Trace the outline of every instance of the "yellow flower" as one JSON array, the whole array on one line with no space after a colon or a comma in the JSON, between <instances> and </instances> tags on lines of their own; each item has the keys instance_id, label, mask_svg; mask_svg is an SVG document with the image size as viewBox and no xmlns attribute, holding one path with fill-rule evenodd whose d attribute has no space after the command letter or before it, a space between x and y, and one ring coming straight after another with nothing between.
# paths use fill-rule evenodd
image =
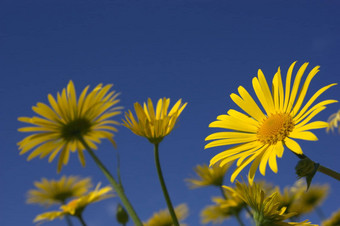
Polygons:
<instances>
[{"instance_id":1,"label":"yellow flower","mask_svg":"<svg viewBox=\"0 0 340 226\"><path fill-rule=\"evenodd\" d=\"M297 198L295 203L290 209L291 212L296 212L297 214L295 215L299 215L308 213L312 211L322 203L328 195L329 191L329 185L324 185L312 184L308 190L309 191L301 192L300 191L298 198ZM306 188L306 185L303 187Z\"/></svg>"},{"instance_id":2,"label":"yellow flower","mask_svg":"<svg viewBox=\"0 0 340 226\"><path fill-rule=\"evenodd\" d=\"M97 148L96 143L100 143L100 139L107 138L115 145L112 134L118 130L114 127L120 123L110 119L112 117L120 114L119 107L114 107L119 101L117 98L118 94L113 91L109 91L112 86L111 84L104 86L101 84L97 85L92 91L87 94L89 86L84 89L78 99L73 82L71 80L66 89L64 88L62 92L57 94L56 100L50 93L48 96L50 106L43 103L39 103L31 109L40 116L28 117L19 117L17 120L34 125L18 129L22 132L33 132L33 134L28 136L19 142L18 142L20 154L24 154L32 149L34 149L28 157L28 161L38 156L43 158L49 155L49 163L53 160L60 151L60 154L57 168L59 173L63 165L68 163L70 151L73 152L77 151L79 159L82 165L85 166L85 160L83 152L85 148L80 141L83 139L93 149Z\"/></svg>"},{"instance_id":3,"label":"yellow flower","mask_svg":"<svg viewBox=\"0 0 340 226\"><path fill-rule=\"evenodd\" d=\"M64 204L68 199L82 196L83 195L88 192L88 191L92 186L90 178L81 179L75 176L70 176L68 177L64 176L57 180L48 180L45 178L42 179L41 182L35 182L34 184L37 189L33 189L28 191L27 203L33 203L42 205L47 207L56 204Z\"/></svg>"},{"instance_id":4,"label":"yellow flower","mask_svg":"<svg viewBox=\"0 0 340 226\"><path fill-rule=\"evenodd\" d=\"M224 190L225 196L227 198L216 197L212 199L215 204L214 205L210 205L203 209L201 213L201 222L204 224L212 223L216 224L220 224L225 220L231 217L238 215L245 205L245 202L239 197L228 190Z\"/></svg>"},{"instance_id":5,"label":"yellow flower","mask_svg":"<svg viewBox=\"0 0 340 226\"><path fill-rule=\"evenodd\" d=\"M149 97L148 104L144 103L144 109L137 101L134 105L135 110L136 114L136 120L130 110L125 113L125 119L123 125L128 128L137 135L142 136L147 138L150 142L155 144L161 142L163 138L169 134L173 129L177 122L179 116L185 107L186 107L187 103L182 104L181 99L176 102L168 114L168 110L170 103L170 99L168 98L159 99L156 107L156 111L154 110L153 103Z\"/></svg>"},{"instance_id":6,"label":"yellow flower","mask_svg":"<svg viewBox=\"0 0 340 226\"><path fill-rule=\"evenodd\" d=\"M85 195L71 201L66 204L61 206L59 211L51 211L43 213L37 216L34 220L34 222L40 222L51 221L57 218L62 218L66 215L68 215L81 216L81 215L84 210L89 204L97 202L115 196L111 193L112 189L111 186L107 186L100 189L100 183L99 183L94 190Z\"/></svg>"},{"instance_id":7,"label":"yellow flower","mask_svg":"<svg viewBox=\"0 0 340 226\"><path fill-rule=\"evenodd\" d=\"M153 214L153 215L147 222L143 223L146 226L173 226L173 221L169 212L168 213L168 209L165 209L158 212ZM188 213L188 208L186 204L180 204L182 205L178 205L175 209L175 212L178 220L183 220L187 217ZM183 226L186 224L180 224Z\"/></svg>"},{"instance_id":8,"label":"yellow flower","mask_svg":"<svg viewBox=\"0 0 340 226\"><path fill-rule=\"evenodd\" d=\"M194 170L198 176L199 178L200 179L190 178L186 179L186 180L189 184L190 188L192 188L192 189L211 185L220 187L222 185L225 173L230 168L231 164L227 164L221 167L217 165L212 165L214 166L210 167L205 164L201 165L197 165Z\"/></svg>"},{"instance_id":9,"label":"yellow flower","mask_svg":"<svg viewBox=\"0 0 340 226\"><path fill-rule=\"evenodd\" d=\"M278 208L280 204L277 191L268 196L265 193L260 184L253 183L248 185L237 181L235 189L225 186L223 187L229 190L233 193L241 198L252 210L253 217L255 222L257 226L274 226L297 225L301 226L306 225L312 225L307 220L302 222L297 223L293 222L283 222L294 215L294 213L285 214L286 207L279 209Z\"/></svg>"},{"instance_id":10,"label":"yellow flower","mask_svg":"<svg viewBox=\"0 0 340 226\"><path fill-rule=\"evenodd\" d=\"M272 80L272 91L269 87L265 77L261 70L258 71L258 77L254 77L252 81L253 87L257 97L263 107L264 111L260 108L245 88L240 85L238 89L239 95L232 93L230 98L247 114L231 109L224 115L217 116L217 121L212 122L209 126L219 128L230 130L231 131L213 133L206 138L206 140L214 140L207 144L205 148L228 145L236 145L215 156L211 159L210 164L212 165L220 161L220 166L237 159L237 167L231 177L231 182L233 182L237 176L246 166L252 162L248 176L251 184L253 180L258 167L262 175L265 175L266 167L268 162L272 171L276 173L278 170L276 157L282 158L285 146L296 154L303 154L302 150L300 146L294 139L310 140L314 141L318 139L310 130L328 127L328 123L320 121L311 122L312 118L325 109L325 106L338 101L334 100L327 100L314 104L315 100L330 87L337 84L331 84L320 89L303 105L310 82L319 70L319 66L313 68L307 77L304 83L300 87L300 82L308 63L303 64L298 71L292 87L291 88L292 73L295 61L290 67L287 73L285 90L282 81L280 67Z\"/></svg>"},{"instance_id":11,"label":"yellow flower","mask_svg":"<svg viewBox=\"0 0 340 226\"><path fill-rule=\"evenodd\" d=\"M328 219L322 222L322 226L339 226L340 224L340 208L337 212L333 213L331 217Z\"/></svg>"},{"instance_id":12,"label":"yellow flower","mask_svg":"<svg viewBox=\"0 0 340 226\"><path fill-rule=\"evenodd\" d=\"M338 129L340 133L339 121L340 123L340 109L338 112L333 114L328 118L328 122L329 124L327 128L326 129L326 130L328 133L330 129L333 132L335 128L339 128Z\"/></svg>"}]
</instances>

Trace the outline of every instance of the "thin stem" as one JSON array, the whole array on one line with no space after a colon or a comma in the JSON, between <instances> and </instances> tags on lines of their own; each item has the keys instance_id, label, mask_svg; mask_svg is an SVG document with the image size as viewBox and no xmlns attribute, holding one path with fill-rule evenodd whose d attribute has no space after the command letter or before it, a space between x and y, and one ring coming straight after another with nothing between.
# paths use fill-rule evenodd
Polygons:
<instances>
[{"instance_id":1,"label":"thin stem","mask_svg":"<svg viewBox=\"0 0 340 226\"><path fill-rule=\"evenodd\" d=\"M70 218L70 215L68 214L65 215L65 219L66 221L68 226L73 226L72 222ZM65 205L65 201L62 201L62 204Z\"/></svg>"},{"instance_id":2,"label":"thin stem","mask_svg":"<svg viewBox=\"0 0 340 226\"><path fill-rule=\"evenodd\" d=\"M120 167L120 156L118 150L116 150L117 165L117 173L118 181L120 185L122 188L123 190L122 180L121 182Z\"/></svg>"},{"instance_id":3,"label":"thin stem","mask_svg":"<svg viewBox=\"0 0 340 226\"><path fill-rule=\"evenodd\" d=\"M221 192L224 199L227 200L227 198L224 191L222 186L219 186Z\"/></svg>"},{"instance_id":4,"label":"thin stem","mask_svg":"<svg viewBox=\"0 0 340 226\"><path fill-rule=\"evenodd\" d=\"M235 216L240 226L245 226L240 216L239 217L239 213L236 213Z\"/></svg>"},{"instance_id":5,"label":"thin stem","mask_svg":"<svg viewBox=\"0 0 340 226\"><path fill-rule=\"evenodd\" d=\"M85 219L83 219L81 214L75 216L80 220L78 221L80 221L82 226L86 226L86 224L84 220Z\"/></svg>"},{"instance_id":6,"label":"thin stem","mask_svg":"<svg viewBox=\"0 0 340 226\"><path fill-rule=\"evenodd\" d=\"M321 221L325 220L325 215L320 207L317 206L315 209L316 212Z\"/></svg>"},{"instance_id":7,"label":"thin stem","mask_svg":"<svg viewBox=\"0 0 340 226\"><path fill-rule=\"evenodd\" d=\"M339 173L324 166L323 166L320 164L317 170L318 171L335 179L339 181L340 181L340 173ZM297 154L295 155L297 155L299 159L303 159L308 158L306 155L302 154L301 155Z\"/></svg>"},{"instance_id":8,"label":"thin stem","mask_svg":"<svg viewBox=\"0 0 340 226\"><path fill-rule=\"evenodd\" d=\"M319 165L318 170L320 172L340 181L340 174L335 171L332 170L328 168L321 165Z\"/></svg>"},{"instance_id":9,"label":"thin stem","mask_svg":"<svg viewBox=\"0 0 340 226\"><path fill-rule=\"evenodd\" d=\"M132 206L119 183L116 182L112 175L103 164L86 142L81 136L79 140L84 146L97 165L106 177L113 187L115 191L120 198L127 211L134 222L135 226L142 226L142 223Z\"/></svg>"},{"instance_id":10,"label":"thin stem","mask_svg":"<svg viewBox=\"0 0 340 226\"><path fill-rule=\"evenodd\" d=\"M162 173L159 158L158 143L155 143L154 146L154 150L155 162L159 179L163 192L171 217L172 217L174 226L179 226L179 223L174 210L168 193Z\"/></svg>"}]
</instances>

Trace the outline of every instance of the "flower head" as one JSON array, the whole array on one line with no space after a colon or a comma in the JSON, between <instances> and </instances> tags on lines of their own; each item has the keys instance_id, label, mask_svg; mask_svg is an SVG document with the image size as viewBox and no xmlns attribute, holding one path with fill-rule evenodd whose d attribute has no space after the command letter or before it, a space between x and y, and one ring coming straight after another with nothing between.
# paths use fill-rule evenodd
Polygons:
<instances>
[{"instance_id":1,"label":"flower head","mask_svg":"<svg viewBox=\"0 0 340 226\"><path fill-rule=\"evenodd\" d=\"M171 226L173 225L173 221L169 212L168 213L168 209L165 209L153 214L153 215L147 222L143 223L146 226ZM175 209L175 213L178 219L179 220L183 220L187 217L188 213L188 208L186 204L180 204L182 205L178 205ZM183 226L186 224L180 224Z\"/></svg>"},{"instance_id":2,"label":"flower head","mask_svg":"<svg viewBox=\"0 0 340 226\"><path fill-rule=\"evenodd\" d=\"M215 197L212 199L215 204L214 205L210 205L203 209L201 213L201 220L203 224L211 223L218 224L222 223L225 220L231 217L238 215L245 205L245 202L238 196L228 190L224 190L224 194L225 198L219 197Z\"/></svg>"},{"instance_id":3,"label":"flower head","mask_svg":"<svg viewBox=\"0 0 340 226\"><path fill-rule=\"evenodd\" d=\"M156 112L153 106L151 99L149 97L147 105L145 102L143 108L137 101L134 105L136 115L136 119L130 110L125 113L125 120L123 120L123 125L130 129L134 134L145 137L152 143L157 143L161 142L163 138L169 134L173 129L177 122L179 116L185 107L186 107L187 103L182 104L181 99L177 101L170 111L169 113L168 110L170 103L170 99L168 98L159 99L156 108Z\"/></svg>"},{"instance_id":4,"label":"flower head","mask_svg":"<svg viewBox=\"0 0 340 226\"><path fill-rule=\"evenodd\" d=\"M325 185L312 184L308 190L304 192L300 192L298 197L297 198L295 203L291 207L289 211L298 213L295 215L299 215L308 213L312 211L317 207L321 205L324 200L325 200L329 193L329 185L325 184ZM306 187L305 183L304 185L304 189Z\"/></svg>"},{"instance_id":5,"label":"flower head","mask_svg":"<svg viewBox=\"0 0 340 226\"><path fill-rule=\"evenodd\" d=\"M252 184L241 183L237 181L236 183L236 187L234 190L233 188L224 186L224 188L228 189L233 193L241 198L252 210L254 220L256 223L256 225L267 226L273 226L298 225L296 226L312 225L307 220L302 222L297 223L293 222L285 222L283 221L295 215L292 213L285 214L286 207L279 209L280 203L277 192L272 193L271 195L267 195L259 184L254 183Z\"/></svg>"},{"instance_id":6,"label":"flower head","mask_svg":"<svg viewBox=\"0 0 340 226\"><path fill-rule=\"evenodd\" d=\"M84 140L91 148L96 149L96 143L100 143L100 139L107 138L115 145L113 138L113 132L117 131L116 127L119 123L109 118L120 114L120 107L114 107L119 101L117 98L118 94L113 91L109 91L112 86L111 84L104 86L101 84L97 85L91 92L87 93L89 86L84 89L78 99L73 82L71 80L66 89L64 88L61 93L58 93L56 100L50 93L48 96L50 106L43 103L39 103L31 109L40 116L28 117L19 117L18 120L33 125L31 126L20 128L19 131L24 132L30 132L34 133L18 142L20 155L34 149L28 157L28 161L38 156L42 158L49 155L49 163L60 153L57 169L59 173L62 167L68 163L70 152L78 152L79 159L82 165L85 166L85 160L83 150L85 149L81 141Z\"/></svg>"},{"instance_id":7,"label":"flower head","mask_svg":"<svg viewBox=\"0 0 340 226\"><path fill-rule=\"evenodd\" d=\"M212 165L214 166L210 167L205 164L201 165L197 165L194 169L199 178L200 179L190 178L186 179L186 180L189 184L191 189L207 186L218 186L218 187L222 186L225 173L230 168L231 164L227 164L221 167L217 165Z\"/></svg>"},{"instance_id":8,"label":"flower head","mask_svg":"<svg viewBox=\"0 0 340 226\"><path fill-rule=\"evenodd\" d=\"M86 207L90 204L109 198L113 197L112 190L111 186L107 186L102 188L100 188L100 183L96 186L95 190L91 191L85 195L82 196L71 201L66 204L61 206L59 211L51 211L40 214L34 219L34 222L40 222L51 221L58 218L62 219L65 215L69 215L80 216Z\"/></svg>"},{"instance_id":9,"label":"flower head","mask_svg":"<svg viewBox=\"0 0 340 226\"><path fill-rule=\"evenodd\" d=\"M56 204L64 204L68 199L73 198L79 197L83 195L88 192L88 191L92 186L91 179L89 178L81 179L75 176L70 176L68 177L64 176L57 180L48 180L45 178L42 179L41 182L35 182L34 184L37 189L33 189L28 191L27 203L33 203L42 205L47 207Z\"/></svg>"},{"instance_id":10,"label":"flower head","mask_svg":"<svg viewBox=\"0 0 340 226\"><path fill-rule=\"evenodd\" d=\"M316 115L326 108L325 106L338 101L334 100L327 100L314 104L315 100L330 87L337 84L333 83L318 90L308 101L303 104L306 98L306 94L312 79L319 70L319 66L312 69L302 85L301 80L308 63L303 64L298 71L293 84L291 88L292 73L296 61L290 67L287 73L285 88L282 81L280 67L272 80L272 88L271 91L264 75L260 69L258 72L258 77L254 77L252 82L255 93L264 110L261 109L245 88L240 85L238 89L239 95L232 93L231 98L245 113L230 109L226 115L221 115L217 117L217 121L212 122L208 127L215 127L230 130L211 134L205 139L211 141L204 148L228 145L235 145L212 158L210 164L212 165L218 162L221 166L237 159L237 168L231 176L232 183L239 173L248 165L252 162L248 177L251 184L253 180L258 167L262 175L265 175L266 168L268 162L272 171L276 173L278 170L276 157L282 158L285 146L293 152L299 155L303 153L301 147L294 139L298 139L315 141L317 138L310 130L328 127L328 123L321 121L310 122Z\"/></svg>"},{"instance_id":11,"label":"flower head","mask_svg":"<svg viewBox=\"0 0 340 226\"><path fill-rule=\"evenodd\" d=\"M326 129L327 133L328 132L331 130L333 133L334 129L338 128L340 134L340 129L339 125L340 119L340 109L339 111L333 114L328 118L328 122L329 124L327 128Z\"/></svg>"},{"instance_id":12,"label":"flower head","mask_svg":"<svg viewBox=\"0 0 340 226\"><path fill-rule=\"evenodd\" d=\"M338 211L334 212L330 218L322 222L322 226L336 226L340 225L340 208Z\"/></svg>"}]
</instances>

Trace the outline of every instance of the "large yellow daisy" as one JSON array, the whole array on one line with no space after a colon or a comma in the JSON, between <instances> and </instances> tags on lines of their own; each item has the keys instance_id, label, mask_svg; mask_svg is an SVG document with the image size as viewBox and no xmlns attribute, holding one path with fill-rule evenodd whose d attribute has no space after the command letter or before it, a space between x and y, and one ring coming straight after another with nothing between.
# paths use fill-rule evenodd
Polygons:
<instances>
[{"instance_id":1,"label":"large yellow daisy","mask_svg":"<svg viewBox=\"0 0 340 226\"><path fill-rule=\"evenodd\" d=\"M237 167L231 177L232 183L237 176L246 166L252 162L248 176L251 184L258 166L262 175L265 175L266 167L268 162L272 171L276 173L278 171L276 157L282 158L285 146L298 155L303 154L301 147L294 139L299 139L315 141L317 138L310 130L328 127L328 122L318 121L311 122L314 116L324 110L326 105L336 102L336 100L327 100L314 104L317 98L330 87L336 85L335 83L326 86L320 89L305 103L306 94L312 79L319 70L319 66L313 68L308 75L304 83L300 82L307 67L308 63L304 63L299 69L295 77L293 85L291 85L293 70L296 61L289 68L287 73L285 87L282 81L280 67L272 80L272 89L270 89L264 75L261 70L258 70L258 76L253 78L252 83L257 97L263 108L262 110L246 89L241 86L238 89L239 95L232 93L231 98L245 113L230 109L226 115L221 115L217 117L217 121L212 122L208 127L222 128L230 131L213 133L205 139L211 141L204 148L228 145L235 145L212 158L210 162L211 166L219 161L221 166L237 159Z\"/></svg>"},{"instance_id":2,"label":"large yellow daisy","mask_svg":"<svg viewBox=\"0 0 340 226\"><path fill-rule=\"evenodd\" d=\"M61 93L58 93L56 100L50 93L48 96L50 106L43 103L39 103L31 109L40 116L28 117L19 117L18 120L33 125L33 126L24 127L19 129L20 132L29 132L33 133L22 140L18 143L21 155L33 149L27 160L30 160L38 156L42 158L49 155L49 163L60 153L57 169L59 173L62 167L68 163L70 152L78 152L79 159L82 165L85 166L85 160L83 152L85 148L80 141L82 138L91 148L96 149L96 143L100 143L100 139L107 138L114 144L113 133L117 131L115 126L120 124L110 118L120 114L119 107L114 106L120 101L117 99L118 93L110 90L113 85L111 84L104 86L101 84L97 85L93 90L88 93L89 85L84 89L78 99L73 82L71 80L66 89L64 88Z\"/></svg>"}]
</instances>

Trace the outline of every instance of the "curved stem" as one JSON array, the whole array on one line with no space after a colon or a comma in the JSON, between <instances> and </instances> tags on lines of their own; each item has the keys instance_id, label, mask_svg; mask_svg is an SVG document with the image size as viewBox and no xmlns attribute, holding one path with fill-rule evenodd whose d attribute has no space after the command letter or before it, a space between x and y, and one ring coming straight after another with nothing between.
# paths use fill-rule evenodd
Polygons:
<instances>
[{"instance_id":1,"label":"curved stem","mask_svg":"<svg viewBox=\"0 0 340 226\"><path fill-rule=\"evenodd\" d=\"M318 167L317 171L318 171L335 179L339 181L340 181L340 173L339 173L324 166L322 166L321 163ZM295 155L297 155L299 159L303 159L307 158L309 159L306 155L302 154L301 155L297 154Z\"/></svg>"},{"instance_id":2,"label":"curved stem","mask_svg":"<svg viewBox=\"0 0 340 226\"><path fill-rule=\"evenodd\" d=\"M159 179L163 192L168 208L169 211L173 221L174 226L179 226L179 223L174 210L168 193L162 173L159 158L158 143L155 143L154 146L154 150L155 162Z\"/></svg>"},{"instance_id":3,"label":"curved stem","mask_svg":"<svg viewBox=\"0 0 340 226\"><path fill-rule=\"evenodd\" d=\"M219 186L221 193L224 199L227 200L227 198L224 191L222 186Z\"/></svg>"},{"instance_id":4,"label":"curved stem","mask_svg":"<svg viewBox=\"0 0 340 226\"><path fill-rule=\"evenodd\" d=\"M245 226L241 219L239 215L239 213L235 214L235 216L240 226Z\"/></svg>"},{"instance_id":5,"label":"curved stem","mask_svg":"<svg viewBox=\"0 0 340 226\"><path fill-rule=\"evenodd\" d=\"M65 215L65 219L66 221L68 226L73 226L71 219L69 214L67 214ZM63 201L62 204L65 205L65 201Z\"/></svg>"},{"instance_id":6,"label":"curved stem","mask_svg":"<svg viewBox=\"0 0 340 226\"><path fill-rule=\"evenodd\" d=\"M325 215L322 210L318 205L315 209L316 212L321 221L325 220Z\"/></svg>"},{"instance_id":7,"label":"curved stem","mask_svg":"<svg viewBox=\"0 0 340 226\"><path fill-rule=\"evenodd\" d=\"M107 178L113 187L115 191L120 198L127 211L134 222L135 226L142 226L142 223L132 206L125 194L122 187L119 183L116 182L112 175L103 164L88 145L85 140L81 137L79 139L95 162L100 169Z\"/></svg>"},{"instance_id":8,"label":"curved stem","mask_svg":"<svg viewBox=\"0 0 340 226\"><path fill-rule=\"evenodd\" d=\"M84 220L83 219L81 214L75 216L80 220L78 221L80 221L82 226L86 226L86 224Z\"/></svg>"}]
</instances>

